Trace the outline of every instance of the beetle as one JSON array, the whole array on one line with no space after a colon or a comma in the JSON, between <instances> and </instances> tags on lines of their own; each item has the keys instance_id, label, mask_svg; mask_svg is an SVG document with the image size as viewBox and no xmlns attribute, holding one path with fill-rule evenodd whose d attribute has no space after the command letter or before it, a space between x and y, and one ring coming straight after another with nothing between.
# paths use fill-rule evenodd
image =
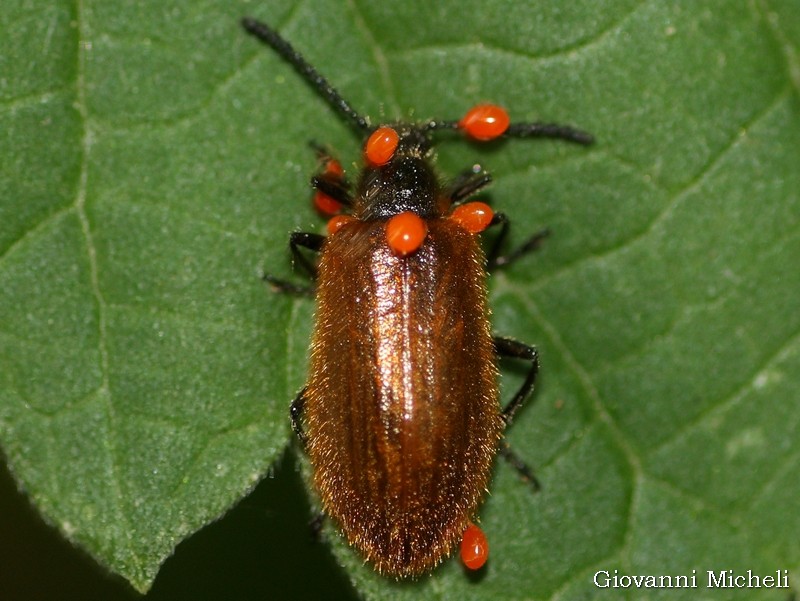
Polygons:
<instances>
[{"instance_id":1,"label":"beetle","mask_svg":"<svg viewBox=\"0 0 800 601\"><path fill-rule=\"evenodd\" d=\"M328 236L302 232L291 233L289 246L296 261L315 277L316 311L307 383L291 405L290 420L310 459L323 513L334 519L348 540L379 572L397 578L418 576L432 569L450 554L466 531L462 553L476 567L485 561L486 540L472 523L489 480L492 462L500 451L526 476L531 474L501 441L503 432L532 389L539 365L536 348L512 339L491 335L486 283L487 269L504 265L538 246L546 232L538 233L510 255L499 254L510 221L481 202L465 202L492 180L483 169L470 169L443 185L433 166L433 137L436 132L463 130L473 140L486 141L504 137L549 137L589 145L593 136L570 126L545 123L510 123L507 113L497 105L477 105L459 121L392 122L375 127L349 104L329 82L271 27L250 17L242 19L244 29L274 49L364 138L364 164L354 188L346 179L340 164L321 147L316 148L324 167L311 181L318 210L334 215L328 223ZM524 383L504 408L500 406L497 363L500 356L521 359L529 364ZM485 255L477 234L496 224L501 227L490 251ZM268 275L264 278L284 291L303 292L303 288ZM309 250L320 254L316 265L305 256Z\"/></svg>"}]
</instances>

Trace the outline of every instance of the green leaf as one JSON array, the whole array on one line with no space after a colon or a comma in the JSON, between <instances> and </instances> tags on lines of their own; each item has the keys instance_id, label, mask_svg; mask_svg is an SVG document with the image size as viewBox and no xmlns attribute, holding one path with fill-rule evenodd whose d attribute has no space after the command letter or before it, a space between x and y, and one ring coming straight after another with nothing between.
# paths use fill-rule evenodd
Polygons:
<instances>
[{"instance_id":1,"label":"green leaf","mask_svg":"<svg viewBox=\"0 0 800 601\"><path fill-rule=\"evenodd\" d=\"M543 488L536 496L500 461L480 518L493 550L489 568L474 579L453 560L415 583L393 583L373 573L329 527L327 538L360 593L367 598L517 599L644 598L786 599L786 589L705 589L707 569L768 574L800 565L799 471L800 269L800 14L790 0L685 2L527 3L476 2L201 2L9 4L0 19L9 52L0 57L0 145L0 440L13 474L47 520L99 561L144 592L178 542L225 512L263 476L290 440L286 406L303 382L312 302L269 293L259 278L263 270L293 278L285 246L288 231L320 229L320 221L309 208L307 179L316 166L309 139L331 145L348 168L358 157L358 140L336 114L280 59L240 31L237 19L248 13L272 23L363 112L375 118L458 118L474 102L491 100L505 105L515 119L569 122L595 133L597 144L588 150L557 142L517 140L485 148L450 140L439 145L438 167L447 175L479 160L496 178L488 196L513 222L512 242L547 225L553 233L540 252L491 277L494 330L539 345L543 366L536 395L508 433L511 444L534 468ZM598 589L592 581L596 571L624 574L698 575L698 589ZM505 399L520 380L520 371L510 364L503 381Z\"/></svg>"}]
</instances>

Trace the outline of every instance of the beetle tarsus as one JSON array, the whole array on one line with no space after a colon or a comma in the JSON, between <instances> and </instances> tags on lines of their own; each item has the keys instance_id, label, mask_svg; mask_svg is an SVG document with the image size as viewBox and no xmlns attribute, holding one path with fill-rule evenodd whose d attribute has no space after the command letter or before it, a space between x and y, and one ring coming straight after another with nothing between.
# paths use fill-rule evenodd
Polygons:
<instances>
[{"instance_id":1,"label":"beetle tarsus","mask_svg":"<svg viewBox=\"0 0 800 601\"><path fill-rule=\"evenodd\" d=\"M518 473L523 481L527 482L536 492L541 491L541 485L531 469L526 462L519 457L510 447L509 443L503 439L499 447L499 452L503 457Z\"/></svg>"},{"instance_id":2,"label":"beetle tarsus","mask_svg":"<svg viewBox=\"0 0 800 601\"><path fill-rule=\"evenodd\" d=\"M299 285L280 278L278 278L270 274L262 274L262 280L269 284L272 288L278 292L283 293L301 296L309 296L313 297L315 294L315 287L307 285Z\"/></svg>"},{"instance_id":3,"label":"beetle tarsus","mask_svg":"<svg viewBox=\"0 0 800 601\"><path fill-rule=\"evenodd\" d=\"M505 238L508 231L508 220L504 213L496 213L494 218L501 217L496 221L502 223L502 228L495 241L491 251L487 260L487 266L490 271L498 267L504 267L514 262L529 253L539 249L544 239L550 235L550 231L547 227L535 233L524 243L509 253L504 255L499 255L500 246Z\"/></svg>"}]
</instances>

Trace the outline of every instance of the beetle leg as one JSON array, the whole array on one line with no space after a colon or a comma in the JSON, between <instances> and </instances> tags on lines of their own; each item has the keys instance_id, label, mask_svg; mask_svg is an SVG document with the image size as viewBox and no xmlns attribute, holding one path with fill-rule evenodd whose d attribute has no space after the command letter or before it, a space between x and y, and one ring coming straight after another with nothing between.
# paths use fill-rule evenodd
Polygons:
<instances>
[{"instance_id":1,"label":"beetle leg","mask_svg":"<svg viewBox=\"0 0 800 601\"><path fill-rule=\"evenodd\" d=\"M306 296L314 296L315 292L315 287L312 285L300 285L276 277L269 274L263 274L262 279L278 291L283 293Z\"/></svg>"},{"instance_id":2,"label":"beetle leg","mask_svg":"<svg viewBox=\"0 0 800 601\"><path fill-rule=\"evenodd\" d=\"M341 177L325 174L311 177L311 186L322 192L344 206L352 206L353 199L346 182Z\"/></svg>"},{"instance_id":3,"label":"beetle leg","mask_svg":"<svg viewBox=\"0 0 800 601\"><path fill-rule=\"evenodd\" d=\"M289 244L294 260L302 266L313 279L316 279L317 271L316 266L310 262L300 251L300 246L315 252L319 252L326 237L317 233L299 232L293 232L290 236Z\"/></svg>"},{"instance_id":4,"label":"beetle leg","mask_svg":"<svg viewBox=\"0 0 800 601\"><path fill-rule=\"evenodd\" d=\"M316 279L316 268L300 251L300 246L316 252L320 250L325 237L319 234L302 232L295 232L290 235L289 244L294 260L300 264L310 275L312 278ZM298 285L288 281L276 277L269 274L263 274L262 279L273 286L281 292L293 294L313 296L315 291L314 286L308 286Z\"/></svg>"},{"instance_id":5,"label":"beetle leg","mask_svg":"<svg viewBox=\"0 0 800 601\"><path fill-rule=\"evenodd\" d=\"M329 150L323 145L312 139L308 143L309 145L315 153L320 163L325 166L329 165L332 162L338 162L338 161Z\"/></svg>"},{"instance_id":6,"label":"beetle leg","mask_svg":"<svg viewBox=\"0 0 800 601\"><path fill-rule=\"evenodd\" d=\"M316 176L312 177L311 182L313 188L323 193L342 205L347 206L351 206L353 202L352 194L350 192L350 186L343 174L341 166L338 160L334 158L328 150L323 146L311 140L310 145L314 150L323 169Z\"/></svg>"},{"instance_id":7,"label":"beetle leg","mask_svg":"<svg viewBox=\"0 0 800 601\"><path fill-rule=\"evenodd\" d=\"M307 438L303 429L302 422L302 416L304 409L306 397L304 396L307 388L303 388L294 399L290 406L290 416L292 428L305 449L307 442ZM312 518L308 523L310 534L315 541L320 540L325 515L320 509Z\"/></svg>"},{"instance_id":8,"label":"beetle leg","mask_svg":"<svg viewBox=\"0 0 800 601\"><path fill-rule=\"evenodd\" d=\"M477 172L474 167L463 170L456 179L451 183L446 192L446 195L454 205L471 196L487 185L493 180L491 176L488 172L482 171L479 167Z\"/></svg>"},{"instance_id":9,"label":"beetle leg","mask_svg":"<svg viewBox=\"0 0 800 601\"><path fill-rule=\"evenodd\" d=\"M324 146L318 144L312 140L309 144L316 154L322 168L318 174L311 178L311 186L341 205L349 207L353 205L353 196L350 192L350 185L345 177L341 165ZM327 214L327 209L318 208Z\"/></svg>"},{"instance_id":10,"label":"beetle leg","mask_svg":"<svg viewBox=\"0 0 800 601\"><path fill-rule=\"evenodd\" d=\"M541 245L542 241L550 234L549 230L545 228L535 233L523 244L506 255L500 255L500 249L507 235L509 227L509 221L506 215L502 211L494 214L490 226L500 224L501 228L500 232L495 239L487 258L487 266L489 270L508 265L528 253L538 249Z\"/></svg>"},{"instance_id":11,"label":"beetle leg","mask_svg":"<svg viewBox=\"0 0 800 601\"><path fill-rule=\"evenodd\" d=\"M307 443L307 438L303 429L302 422L302 416L306 398L305 396L306 388L303 388L298 394L292 402L290 406L290 418L293 429L304 449Z\"/></svg>"},{"instance_id":12,"label":"beetle leg","mask_svg":"<svg viewBox=\"0 0 800 601\"><path fill-rule=\"evenodd\" d=\"M531 392L537 375L539 366L537 348L510 338L500 337L494 337L495 349L499 356L521 359L530 361L530 367L523 384L511 400L500 413L507 427L511 424L514 415ZM535 491L541 490L540 484L529 467L510 447L507 441L502 440L498 451L510 465L519 473L523 480L529 483Z\"/></svg>"},{"instance_id":13,"label":"beetle leg","mask_svg":"<svg viewBox=\"0 0 800 601\"><path fill-rule=\"evenodd\" d=\"M522 359L530 362L530 367L523 384L511 400L502 411L502 415L507 427L511 423L516 412L530 393L533 387L539 367L538 352L536 348L513 339L504 337L494 337L494 343L496 351L499 356Z\"/></svg>"},{"instance_id":14,"label":"beetle leg","mask_svg":"<svg viewBox=\"0 0 800 601\"><path fill-rule=\"evenodd\" d=\"M509 219L502 211L494 214L489 226L500 224L501 228L493 243L490 251L487 256L487 265L490 270L500 266L508 265L522 256L539 248L543 239L549 235L549 230L544 229L536 233L522 245L510 253L505 255L499 254L509 230ZM446 194L453 204L459 203L477 192L492 181L491 175L487 172L480 170L476 172L473 167L463 171L451 184L447 190Z\"/></svg>"},{"instance_id":15,"label":"beetle leg","mask_svg":"<svg viewBox=\"0 0 800 601\"><path fill-rule=\"evenodd\" d=\"M541 486L539 482L528 465L512 450L509 444L506 440L502 440L499 448L499 452L503 457L519 474L522 479L530 484L535 491L541 490Z\"/></svg>"},{"instance_id":16,"label":"beetle leg","mask_svg":"<svg viewBox=\"0 0 800 601\"><path fill-rule=\"evenodd\" d=\"M304 409L306 399L304 395L306 388L303 388L290 405L290 416L292 428L305 449L307 442L307 438L303 429L302 422L302 416ZM320 509L311 519L308 524L310 533L313 540L318 541L321 539L321 533L325 517L325 515Z\"/></svg>"}]
</instances>

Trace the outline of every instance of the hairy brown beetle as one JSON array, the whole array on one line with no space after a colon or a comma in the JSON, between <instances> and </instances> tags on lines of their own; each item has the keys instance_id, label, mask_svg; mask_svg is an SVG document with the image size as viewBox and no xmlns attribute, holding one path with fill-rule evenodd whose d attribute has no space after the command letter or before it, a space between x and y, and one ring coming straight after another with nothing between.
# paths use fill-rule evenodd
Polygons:
<instances>
[{"instance_id":1,"label":"hairy brown beetle","mask_svg":"<svg viewBox=\"0 0 800 601\"><path fill-rule=\"evenodd\" d=\"M568 126L542 123L511 123L505 110L495 105L477 105L459 121L399 122L373 127L281 35L265 24L246 17L243 27L275 50L365 137L364 167L352 191L339 164L318 148L326 167L312 180L318 209L336 215L329 221L327 237L312 233L293 233L289 240L293 255L316 279L317 308L308 382L291 406L292 422L309 455L324 513L332 517L348 539L380 572L399 577L420 575L448 556L469 526L468 565L478 568L485 560L485 539L471 524L489 480L492 462L498 451L509 453L501 443L502 433L532 388L539 365L535 347L491 334L486 289L486 269L507 263L539 245L543 232L506 257L498 254L509 225L506 217L480 202L463 202L491 181L483 170L467 170L448 185L442 185L432 166L432 134L444 130L461 130L474 140L491 140L501 136L558 138L582 144L592 143L591 135ZM526 359L530 365L524 384L502 410L499 401L497 355ZM476 234L494 224L502 227L487 258ZM318 265L309 262L299 248L320 252ZM283 290L298 291L300 287L264 276ZM524 464L515 460L515 467L525 472Z\"/></svg>"}]
</instances>

